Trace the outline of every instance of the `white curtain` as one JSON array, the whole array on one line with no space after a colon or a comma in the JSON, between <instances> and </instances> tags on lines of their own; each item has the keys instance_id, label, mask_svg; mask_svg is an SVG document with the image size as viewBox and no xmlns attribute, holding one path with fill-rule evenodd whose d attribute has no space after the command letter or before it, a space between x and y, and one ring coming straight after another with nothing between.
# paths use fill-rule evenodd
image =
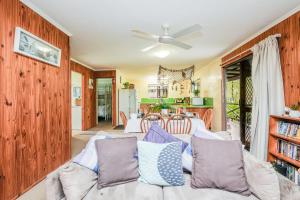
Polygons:
<instances>
[{"instance_id":1,"label":"white curtain","mask_svg":"<svg viewBox=\"0 0 300 200\"><path fill-rule=\"evenodd\" d=\"M253 94L252 120L251 123L251 143L250 152L259 159L266 160L267 156L268 141L269 123L269 116L272 114L276 115L280 115L284 113L284 109L285 105L284 100L284 93L279 51L277 38L280 35L274 35L269 37L257 44L251 49L253 53L252 70Z\"/></svg>"}]
</instances>

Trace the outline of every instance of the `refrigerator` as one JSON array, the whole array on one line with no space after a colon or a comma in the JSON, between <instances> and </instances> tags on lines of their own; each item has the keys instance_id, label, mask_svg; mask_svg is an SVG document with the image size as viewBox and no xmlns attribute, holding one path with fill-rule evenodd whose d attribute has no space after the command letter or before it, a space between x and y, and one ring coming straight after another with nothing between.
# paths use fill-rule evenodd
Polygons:
<instances>
[{"instance_id":1,"label":"refrigerator","mask_svg":"<svg viewBox=\"0 0 300 200\"><path fill-rule=\"evenodd\" d=\"M119 89L118 94L118 100L119 104L118 109L118 119L119 125L121 125L123 124L121 119L120 116L120 112L123 111L128 119L130 118L130 114L133 113L137 113L137 105L136 94L136 90L134 89Z\"/></svg>"}]
</instances>

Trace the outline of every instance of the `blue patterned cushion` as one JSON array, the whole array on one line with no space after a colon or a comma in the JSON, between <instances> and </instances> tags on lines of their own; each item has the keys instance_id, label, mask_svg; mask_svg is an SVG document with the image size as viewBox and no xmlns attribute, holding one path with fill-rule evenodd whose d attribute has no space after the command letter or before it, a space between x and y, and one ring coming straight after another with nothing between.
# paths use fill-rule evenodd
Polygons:
<instances>
[{"instance_id":1,"label":"blue patterned cushion","mask_svg":"<svg viewBox=\"0 0 300 200\"><path fill-rule=\"evenodd\" d=\"M138 146L139 168L140 176L139 181L150 184L165 186L179 186L184 184L184 179L183 175L182 166L181 145L177 142L168 143L162 144L151 143L151 142L138 141Z\"/></svg>"}]
</instances>

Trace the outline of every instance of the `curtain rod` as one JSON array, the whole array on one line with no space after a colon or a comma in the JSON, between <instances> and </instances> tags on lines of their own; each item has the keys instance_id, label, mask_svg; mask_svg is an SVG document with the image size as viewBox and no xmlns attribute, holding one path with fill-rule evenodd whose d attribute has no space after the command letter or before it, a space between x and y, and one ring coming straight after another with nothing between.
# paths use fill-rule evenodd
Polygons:
<instances>
[{"instance_id":1,"label":"curtain rod","mask_svg":"<svg viewBox=\"0 0 300 200\"><path fill-rule=\"evenodd\" d=\"M222 62L221 66L226 66L228 62L231 63L229 61L233 60L239 56L249 51L251 51L251 48L253 47L249 48L243 51L231 58L227 60L223 63ZM276 34L268 36L269 37L272 36L277 37L275 38L280 38L281 36L281 34L277 33L279 34ZM265 38L263 39L266 39L268 37ZM260 43L262 41L261 39Z\"/></svg>"}]
</instances>

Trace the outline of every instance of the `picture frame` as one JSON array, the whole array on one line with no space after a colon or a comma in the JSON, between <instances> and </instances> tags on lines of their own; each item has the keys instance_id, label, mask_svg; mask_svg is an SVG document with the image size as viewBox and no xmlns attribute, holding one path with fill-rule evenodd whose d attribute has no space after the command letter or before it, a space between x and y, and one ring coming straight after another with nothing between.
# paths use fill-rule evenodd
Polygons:
<instances>
[{"instance_id":1,"label":"picture frame","mask_svg":"<svg viewBox=\"0 0 300 200\"><path fill-rule=\"evenodd\" d=\"M80 98L81 96L81 87L73 87L73 97L76 98Z\"/></svg>"},{"instance_id":2,"label":"picture frame","mask_svg":"<svg viewBox=\"0 0 300 200\"><path fill-rule=\"evenodd\" d=\"M94 82L94 80L90 78L89 79L89 86L88 84L89 89L93 89L94 87L93 88Z\"/></svg>"},{"instance_id":3,"label":"picture frame","mask_svg":"<svg viewBox=\"0 0 300 200\"><path fill-rule=\"evenodd\" d=\"M19 27L16 27L15 33L14 44L14 52L27 56L54 66L59 67L60 67L61 57L61 49L58 48L47 42L27 31Z\"/></svg>"}]
</instances>

